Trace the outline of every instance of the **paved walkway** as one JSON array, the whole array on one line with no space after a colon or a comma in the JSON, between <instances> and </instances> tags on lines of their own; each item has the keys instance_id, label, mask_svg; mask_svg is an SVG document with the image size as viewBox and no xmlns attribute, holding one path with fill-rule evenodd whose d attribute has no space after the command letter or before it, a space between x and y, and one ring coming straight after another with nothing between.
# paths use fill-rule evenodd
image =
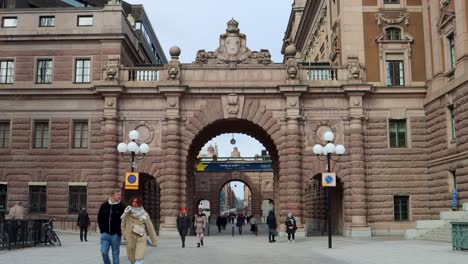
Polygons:
<instances>
[{"instance_id":1,"label":"paved walkway","mask_svg":"<svg viewBox=\"0 0 468 264\"><path fill-rule=\"evenodd\" d=\"M195 237L187 237L187 248L181 248L179 240L174 238L161 238L158 248L148 248L145 263L170 264L188 263L195 264L221 263L226 264L251 263L280 264L291 263L318 263L337 264L348 263L371 264L381 263L395 264L416 263L433 264L468 264L468 252L452 252L450 244L421 241L412 241L381 238L365 239L352 239L340 237L334 237L334 249L327 249L327 237L318 237L297 239L295 244L290 244L283 238L278 238L276 243L268 243L265 235L256 237L250 234L239 236L210 236L205 239L205 246L197 249ZM52 264L56 263L77 264L85 264L101 263L98 236L89 236L89 242L79 242L78 234L60 234L63 247L42 247L0 251L0 262L12 264ZM126 257L125 246L121 246L121 263L129 263Z\"/></svg>"}]
</instances>

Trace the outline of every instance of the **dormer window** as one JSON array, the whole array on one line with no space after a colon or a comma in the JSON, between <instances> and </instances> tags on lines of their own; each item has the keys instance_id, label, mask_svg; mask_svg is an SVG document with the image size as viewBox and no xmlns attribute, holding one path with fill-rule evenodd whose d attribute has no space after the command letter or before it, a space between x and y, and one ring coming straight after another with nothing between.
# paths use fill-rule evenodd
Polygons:
<instances>
[{"instance_id":1,"label":"dormer window","mask_svg":"<svg viewBox=\"0 0 468 264\"><path fill-rule=\"evenodd\" d=\"M385 31L384 39L387 40L401 40L401 30L397 28L387 28Z\"/></svg>"}]
</instances>

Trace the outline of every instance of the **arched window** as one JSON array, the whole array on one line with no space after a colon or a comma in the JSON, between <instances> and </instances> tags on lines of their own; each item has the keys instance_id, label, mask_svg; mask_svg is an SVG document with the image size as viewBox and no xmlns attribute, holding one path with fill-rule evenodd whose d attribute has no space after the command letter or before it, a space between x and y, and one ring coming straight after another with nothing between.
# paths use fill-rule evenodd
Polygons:
<instances>
[{"instance_id":1,"label":"arched window","mask_svg":"<svg viewBox=\"0 0 468 264\"><path fill-rule=\"evenodd\" d=\"M397 28L387 28L385 31L385 39L388 40L401 40L401 30Z\"/></svg>"}]
</instances>

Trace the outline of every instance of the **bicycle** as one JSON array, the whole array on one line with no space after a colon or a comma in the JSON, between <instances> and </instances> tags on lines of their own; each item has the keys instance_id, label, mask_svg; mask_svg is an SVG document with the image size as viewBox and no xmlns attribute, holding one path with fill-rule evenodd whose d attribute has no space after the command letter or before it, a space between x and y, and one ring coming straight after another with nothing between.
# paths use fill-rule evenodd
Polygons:
<instances>
[{"instance_id":1,"label":"bicycle","mask_svg":"<svg viewBox=\"0 0 468 264\"><path fill-rule=\"evenodd\" d=\"M54 230L53 229L53 218L50 218L49 221L43 224L42 225L41 237L44 237L44 242L45 244L50 243L50 244L55 246L56 245L61 246L61 242L58 236Z\"/></svg>"}]
</instances>

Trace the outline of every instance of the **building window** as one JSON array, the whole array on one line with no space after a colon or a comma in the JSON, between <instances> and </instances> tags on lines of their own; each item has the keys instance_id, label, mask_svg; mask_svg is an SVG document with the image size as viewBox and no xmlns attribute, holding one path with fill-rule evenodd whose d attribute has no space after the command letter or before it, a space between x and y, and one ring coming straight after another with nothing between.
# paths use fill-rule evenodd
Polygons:
<instances>
[{"instance_id":1,"label":"building window","mask_svg":"<svg viewBox=\"0 0 468 264\"><path fill-rule=\"evenodd\" d=\"M47 193L47 186L43 185L36 186L35 184L34 186L29 186L29 209L31 213L46 213Z\"/></svg>"},{"instance_id":2,"label":"building window","mask_svg":"<svg viewBox=\"0 0 468 264\"><path fill-rule=\"evenodd\" d=\"M402 60L387 60L386 63L386 69L387 79L386 77L387 86L404 86L404 65Z\"/></svg>"},{"instance_id":3,"label":"building window","mask_svg":"<svg viewBox=\"0 0 468 264\"><path fill-rule=\"evenodd\" d=\"M1 121L0 124L0 148L8 148L10 145L10 122L6 121Z\"/></svg>"},{"instance_id":4,"label":"building window","mask_svg":"<svg viewBox=\"0 0 468 264\"><path fill-rule=\"evenodd\" d=\"M386 4L400 4L400 0L384 0L383 3Z\"/></svg>"},{"instance_id":5,"label":"building window","mask_svg":"<svg viewBox=\"0 0 468 264\"><path fill-rule=\"evenodd\" d=\"M404 148L407 146L406 141L407 134L406 127L406 120L390 120L389 123L389 127L390 147L393 148Z\"/></svg>"},{"instance_id":6,"label":"building window","mask_svg":"<svg viewBox=\"0 0 468 264\"><path fill-rule=\"evenodd\" d=\"M409 196L394 196L394 220L397 221L409 221Z\"/></svg>"},{"instance_id":7,"label":"building window","mask_svg":"<svg viewBox=\"0 0 468 264\"><path fill-rule=\"evenodd\" d=\"M78 20L77 25L80 26L93 26L93 16L78 16Z\"/></svg>"},{"instance_id":8,"label":"building window","mask_svg":"<svg viewBox=\"0 0 468 264\"><path fill-rule=\"evenodd\" d=\"M42 27L54 27L55 25L55 17L53 16L42 16L40 17L39 26Z\"/></svg>"},{"instance_id":9,"label":"building window","mask_svg":"<svg viewBox=\"0 0 468 264\"><path fill-rule=\"evenodd\" d=\"M36 77L37 83L51 83L52 81L52 70L53 66L52 61L51 59L46 59L44 60L38 60L37 67L37 79Z\"/></svg>"},{"instance_id":10,"label":"building window","mask_svg":"<svg viewBox=\"0 0 468 264\"><path fill-rule=\"evenodd\" d=\"M87 187L85 186L70 186L69 189L69 198L68 213L72 214L73 213L77 213L83 208L87 208Z\"/></svg>"},{"instance_id":11,"label":"building window","mask_svg":"<svg viewBox=\"0 0 468 264\"><path fill-rule=\"evenodd\" d=\"M74 134L73 138L74 140L73 147L76 148L87 148L88 146L88 131L89 133L88 125L88 121L84 120L77 120L79 121L74 121Z\"/></svg>"},{"instance_id":12,"label":"building window","mask_svg":"<svg viewBox=\"0 0 468 264\"><path fill-rule=\"evenodd\" d=\"M76 60L75 71L75 82L80 83L89 83L90 81L91 68L90 59L78 59Z\"/></svg>"},{"instance_id":13,"label":"building window","mask_svg":"<svg viewBox=\"0 0 468 264\"><path fill-rule=\"evenodd\" d=\"M450 64L451 69L455 68L456 63L455 52L455 42L454 33L451 33L451 34L447 36L449 52Z\"/></svg>"},{"instance_id":14,"label":"building window","mask_svg":"<svg viewBox=\"0 0 468 264\"><path fill-rule=\"evenodd\" d=\"M385 30L385 37L384 35L385 40L401 40L401 30L397 28L389 28Z\"/></svg>"},{"instance_id":15,"label":"building window","mask_svg":"<svg viewBox=\"0 0 468 264\"><path fill-rule=\"evenodd\" d=\"M448 109L449 119L449 128L451 143L454 143L456 139L455 121L455 110L453 105L450 105L446 108Z\"/></svg>"},{"instance_id":16,"label":"building window","mask_svg":"<svg viewBox=\"0 0 468 264\"><path fill-rule=\"evenodd\" d=\"M34 148L48 148L49 144L49 122L47 121L36 121L35 124L35 133Z\"/></svg>"},{"instance_id":17,"label":"building window","mask_svg":"<svg viewBox=\"0 0 468 264\"><path fill-rule=\"evenodd\" d=\"M5 184L0 184L0 220L3 219L2 215L5 215L7 208L7 185Z\"/></svg>"},{"instance_id":18,"label":"building window","mask_svg":"<svg viewBox=\"0 0 468 264\"><path fill-rule=\"evenodd\" d=\"M14 61L12 60L0 60L0 83L9 84L13 83L14 81Z\"/></svg>"},{"instance_id":19,"label":"building window","mask_svg":"<svg viewBox=\"0 0 468 264\"><path fill-rule=\"evenodd\" d=\"M3 18L2 19L2 27L5 28L13 28L17 27L17 17L5 17Z\"/></svg>"}]
</instances>

